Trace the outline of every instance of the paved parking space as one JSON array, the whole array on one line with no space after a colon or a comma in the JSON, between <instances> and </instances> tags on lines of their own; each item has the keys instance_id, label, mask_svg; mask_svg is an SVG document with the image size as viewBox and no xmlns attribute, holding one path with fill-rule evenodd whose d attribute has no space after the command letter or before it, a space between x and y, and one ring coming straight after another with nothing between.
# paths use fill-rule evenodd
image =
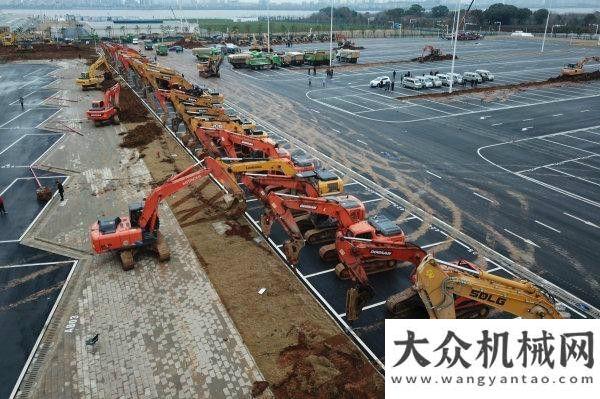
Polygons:
<instances>
[{"instance_id":1,"label":"paved parking space","mask_svg":"<svg viewBox=\"0 0 600 399\"><path fill-rule=\"evenodd\" d=\"M579 129L526 138L485 146L478 150L479 155L488 162L503 170L569 197L596 206L600 206L600 174L600 126ZM591 224L600 227L600 218Z\"/></svg>"},{"instance_id":2,"label":"paved parking space","mask_svg":"<svg viewBox=\"0 0 600 399\"><path fill-rule=\"evenodd\" d=\"M35 192L37 185L30 170L32 166L42 184L54 189L55 180L66 181L66 175L48 172L35 167L36 163L48 153L61 138L62 134L45 130L40 126L59 111L57 107L45 105L45 101L56 94L58 90L46 87L57 80L50 74L57 68L49 64L7 64L0 66L1 81L0 85L3 95L0 99L0 105L4 111L0 117L0 193L3 197L8 214L0 217L0 338L3 344L0 350L0 397L8 397L30 355L47 320L51 317L52 310L76 261L61 256L20 244L23 237L48 205L37 201ZM26 105L23 111L18 101L19 96L23 96Z\"/></svg>"}]
</instances>

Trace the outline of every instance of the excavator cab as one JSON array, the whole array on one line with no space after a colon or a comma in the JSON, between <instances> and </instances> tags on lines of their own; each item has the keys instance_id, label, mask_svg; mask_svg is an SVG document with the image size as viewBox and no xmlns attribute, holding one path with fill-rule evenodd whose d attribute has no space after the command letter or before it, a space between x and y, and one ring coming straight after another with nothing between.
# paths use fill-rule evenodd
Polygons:
<instances>
[{"instance_id":1,"label":"excavator cab","mask_svg":"<svg viewBox=\"0 0 600 399\"><path fill-rule=\"evenodd\" d=\"M104 101L102 100L93 100L91 104L91 109L96 110L100 110L104 109Z\"/></svg>"},{"instance_id":2,"label":"excavator cab","mask_svg":"<svg viewBox=\"0 0 600 399\"><path fill-rule=\"evenodd\" d=\"M136 202L138 203L133 203L129 205L128 209L129 209L130 222L132 227L139 227L140 225L139 221L143 211L143 203L141 202Z\"/></svg>"},{"instance_id":3,"label":"excavator cab","mask_svg":"<svg viewBox=\"0 0 600 399\"><path fill-rule=\"evenodd\" d=\"M343 181L331 171L323 169L317 169L315 170L311 170L304 172L298 173L298 177L302 178L309 179L316 188L320 196L335 195L341 194L343 191Z\"/></svg>"}]
</instances>

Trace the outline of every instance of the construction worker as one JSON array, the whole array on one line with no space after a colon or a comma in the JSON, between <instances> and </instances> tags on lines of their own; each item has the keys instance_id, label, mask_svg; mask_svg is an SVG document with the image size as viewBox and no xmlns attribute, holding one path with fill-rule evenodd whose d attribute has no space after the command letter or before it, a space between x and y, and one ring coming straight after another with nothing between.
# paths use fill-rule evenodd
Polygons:
<instances>
[{"instance_id":1,"label":"construction worker","mask_svg":"<svg viewBox=\"0 0 600 399\"><path fill-rule=\"evenodd\" d=\"M324 77L322 80L322 86L325 87L326 87L326 81Z\"/></svg>"},{"instance_id":2,"label":"construction worker","mask_svg":"<svg viewBox=\"0 0 600 399\"><path fill-rule=\"evenodd\" d=\"M64 188L62 184L59 180L56 180L56 186L61 199L59 200L63 201L64 199Z\"/></svg>"},{"instance_id":3,"label":"construction worker","mask_svg":"<svg viewBox=\"0 0 600 399\"><path fill-rule=\"evenodd\" d=\"M312 79L309 75L308 82L308 86L311 87L312 81Z\"/></svg>"},{"instance_id":4,"label":"construction worker","mask_svg":"<svg viewBox=\"0 0 600 399\"><path fill-rule=\"evenodd\" d=\"M316 66L313 66L313 72L316 77Z\"/></svg>"},{"instance_id":5,"label":"construction worker","mask_svg":"<svg viewBox=\"0 0 600 399\"><path fill-rule=\"evenodd\" d=\"M395 81L392 81L391 84L391 91L394 91Z\"/></svg>"},{"instance_id":6,"label":"construction worker","mask_svg":"<svg viewBox=\"0 0 600 399\"><path fill-rule=\"evenodd\" d=\"M308 75L312 74L311 73L311 69L309 66L308 71Z\"/></svg>"},{"instance_id":7,"label":"construction worker","mask_svg":"<svg viewBox=\"0 0 600 399\"><path fill-rule=\"evenodd\" d=\"M19 100L22 110L24 110L24 100L22 96L21 97L20 95Z\"/></svg>"},{"instance_id":8,"label":"construction worker","mask_svg":"<svg viewBox=\"0 0 600 399\"><path fill-rule=\"evenodd\" d=\"M396 76L396 72L397 71L393 70L393 75L392 73L393 77L393 80L395 80Z\"/></svg>"},{"instance_id":9,"label":"construction worker","mask_svg":"<svg viewBox=\"0 0 600 399\"><path fill-rule=\"evenodd\" d=\"M5 211L4 200L3 198L0 194L0 214L5 215L7 214L6 209Z\"/></svg>"}]
</instances>

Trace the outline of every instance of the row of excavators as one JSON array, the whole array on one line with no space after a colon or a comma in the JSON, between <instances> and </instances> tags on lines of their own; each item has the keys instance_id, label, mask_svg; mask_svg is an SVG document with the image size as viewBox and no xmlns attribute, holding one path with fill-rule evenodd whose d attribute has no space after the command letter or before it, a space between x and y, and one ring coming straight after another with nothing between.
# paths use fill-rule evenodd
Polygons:
<instances>
[{"instance_id":1,"label":"row of excavators","mask_svg":"<svg viewBox=\"0 0 600 399\"><path fill-rule=\"evenodd\" d=\"M564 316L549 293L530 282L505 278L485 272L474 264L463 260L453 263L441 262L416 244L409 241L400 227L384 215L369 215L363 202L351 195L344 194L344 181L332 171L319 167L319 162L306 156L295 157L251 121L226 111L222 104L224 97L212 91L196 87L174 71L153 64L129 48L106 44L104 48L106 58L127 78L141 81L166 111L169 101L176 113L170 127L202 162L174 176L152 191L144 202L130 205L128 216L97 220L91 228L91 242L96 253L119 252L125 270L133 268L135 251L146 247L157 253L160 260L168 259L166 241L159 231L158 204L168 196L210 175L226 190L225 208L230 216L239 216L245 209L245 196L252 195L264 204L260 224L264 236L269 236L276 221L288 237L281 248L291 266L297 265L301 249L306 245L319 246L319 256L325 261L338 263L334 270L338 277L349 282L346 298L346 320L351 321L358 319L363 307L371 302L377 289L369 279L370 275L402 267L410 268L410 287L388 298L387 308L391 315L397 317L466 318L485 317L494 309L524 318L559 318Z\"/></svg>"}]
</instances>

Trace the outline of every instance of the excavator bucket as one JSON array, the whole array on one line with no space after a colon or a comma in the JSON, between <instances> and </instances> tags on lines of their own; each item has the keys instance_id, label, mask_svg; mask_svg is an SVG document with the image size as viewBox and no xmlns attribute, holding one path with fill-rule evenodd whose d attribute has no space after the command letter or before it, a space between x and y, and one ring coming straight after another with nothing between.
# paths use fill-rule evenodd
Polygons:
<instances>
[{"instance_id":1,"label":"excavator bucket","mask_svg":"<svg viewBox=\"0 0 600 399\"><path fill-rule=\"evenodd\" d=\"M362 285L358 285L351 288L347 291L346 300L346 319L351 322L358 319L363 308L374 295L372 288Z\"/></svg>"},{"instance_id":2,"label":"excavator bucket","mask_svg":"<svg viewBox=\"0 0 600 399\"><path fill-rule=\"evenodd\" d=\"M283 251L289 263L295 265L298 263L299 253L302 248L303 248L304 244L304 240L297 240L291 239L285 241L283 245Z\"/></svg>"}]
</instances>

